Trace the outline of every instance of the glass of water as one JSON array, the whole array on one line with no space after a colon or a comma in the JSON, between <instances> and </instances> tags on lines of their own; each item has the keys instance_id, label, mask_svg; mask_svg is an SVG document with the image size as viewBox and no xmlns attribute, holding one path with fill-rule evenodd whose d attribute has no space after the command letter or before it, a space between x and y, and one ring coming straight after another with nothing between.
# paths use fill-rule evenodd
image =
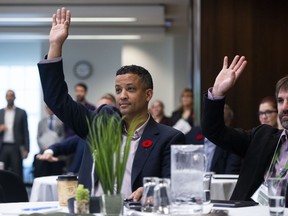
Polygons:
<instances>
[{"instance_id":1,"label":"glass of water","mask_svg":"<svg viewBox=\"0 0 288 216\"><path fill-rule=\"evenodd\" d=\"M204 192L203 197L203 204L210 204L211 200L211 183L212 177L214 173L212 172L205 172L203 178L203 188Z\"/></svg>"},{"instance_id":2,"label":"glass of water","mask_svg":"<svg viewBox=\"0 0 288 216\"><path fill-rule=\"evenodd\" d=\"M171 212L178 215L185 214L198 214L202 212L203 196L203 178L205 167L205 156L203 153L195 151L195 147L192 145L171 145L171 187L172 201Z\"/></svg>"},{"instance_id":3,"label":"glass of water","mask_svg":"<svg viewBox=\"0 0 288 216\"><path fill-rule=\"evenodd\" d=\"M285 200L287 184L287 179L281 178L268 178L267 182L268 186L268 199L270 214L270 216L282 216L284 215L285 205Z\"/></svg>"},{"instance_id":4,"label":"glass of water","mask_svg":"<svg viewBox=\"0 0 288 216\"><path fill-rule=\"evenodd\" d=\"M170 186L170 179L166 178L159 178L158 184L155 186L154 191L154 213L164 215L170 214L170 208L171 200L170 195L171 197Z\"/></svg>"},{"instance_id":5,"label":"glass of water","mask_svg":"<svg viewBox=\"0 0 288 216\"><path fill-rule=\"evenodd\" d=\"M143 180L143 187L144 189L143 194L141 200L141 211L144 212L153 212L154 210L154 189L157 184L158 184L159 178L155 177L144 177Z\"/></svg>"}]
</instances>

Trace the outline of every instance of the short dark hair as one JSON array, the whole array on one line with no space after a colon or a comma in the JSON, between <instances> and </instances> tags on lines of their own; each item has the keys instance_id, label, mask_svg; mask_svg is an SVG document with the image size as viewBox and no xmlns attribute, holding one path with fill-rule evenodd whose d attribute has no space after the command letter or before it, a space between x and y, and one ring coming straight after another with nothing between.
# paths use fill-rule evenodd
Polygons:
<instances>
[{"instance_id":1,"label":"short dark hair","mask_svg":"<svg viewBox=\"0 0 288 216\"><path fill-rule=\"evenodd\" d=\"M77 83L75 86L75 88L79 86L80 87L84 88L84 89L87 93L88 89L88 88L86 84L84 83Z\"/></svg>"},{"instance_id":2,"label":"short dark hair","mask_svg":"<svg viewBox=\"0 0 288 216\"><path fill-rule=\"evenodd\" d=\"M286 76L282 78L277 82L276 87L275 95L277 99L278 97L278 95L280 90L284 90L287 91L288 89L288 76Z\"/></svg>"},{"instance_id":3,"label":"short dark hair","mask_svg":"<svg viewBox=\"0 0 288 216\"><path fill-rule=\"evenodd\" d=\"M16 97L14 90L10 89L9 88L6 92L6 97L9 92L13 94L14 97Z\"/></svg>"},{"instance_id":4,"label":"short dark hair","mask_svg":"<svg viewBox=\"0 0 288 216\"><path fill-rule=\"evenodd\" d=\"M273 108L277 110L277 102L275 98L271 96L267 96L265 97L261 100L259 105L263 104L264 103L269 103Z\"/></svg>"},{"instance_id":5,"label":"short dark hair","mask_svg":"<svg viewBox=\"0 0 288 216\"><path fill-rule=\"evenodd\" d=\"M122 67L116 72L116 76L126 74L135 74L139 76L146 90L147 89L153 89L153 82L151 74L144 68L140 66L134 65L127 65Z\"/></svg>"}]
</instances>

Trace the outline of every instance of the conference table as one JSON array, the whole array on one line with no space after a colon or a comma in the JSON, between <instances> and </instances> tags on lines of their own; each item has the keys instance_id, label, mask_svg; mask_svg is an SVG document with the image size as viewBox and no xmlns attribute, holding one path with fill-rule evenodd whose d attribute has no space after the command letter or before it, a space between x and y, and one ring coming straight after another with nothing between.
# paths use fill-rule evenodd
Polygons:
<instances>
[{"instance_id":1,"label":"conference table","mask_svg":"<svg viewBox=\"0 0 288 216\"><path fill-rule=\"evenodd\" d=\"M45 201L57 201L58 199L57 186L57 180L58 176L46 176L44 177L39 177L34 179L30 197L30 202ZM213 175L211 183L211 199L216 200L229 200L232 193L237 182L237 175Z\"/></svg>"},{"instance_id":2,"label":"conference table","mask_svg":"<svg viewBox=\"0 0 288 216\"><path fill-rule=\"evenodd\" d=\"M59 207L57 201L51 202L37 202L15 203L0 203L0 216L14 216L22 214L42 213L46 213L59 212L68 213L68 209L65 207ZM212 207L212 209L221 209L228 210L230 216L253 216L258 215L265 216L269 216L269 210L268 206L255 206L251 207L231 208L216 208ZM124 216L153 216L153 213L147 213L132 211L133 210L124 209ZM288 210L286 207L284 215L288 216ZM97 216L101 216L103 214L93 214Z\"/></svg>"}]
</instances>

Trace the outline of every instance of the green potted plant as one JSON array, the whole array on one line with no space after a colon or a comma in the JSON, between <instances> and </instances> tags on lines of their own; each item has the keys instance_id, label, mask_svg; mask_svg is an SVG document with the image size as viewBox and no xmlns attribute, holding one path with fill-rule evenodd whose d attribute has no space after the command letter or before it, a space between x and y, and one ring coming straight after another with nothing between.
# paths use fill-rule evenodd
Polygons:
<instances>
[{"instance_id":1,"label":"green potted plant","mask_svg":"<svg viewBox=\"0 0 288 216\"><path fill-rule=\"evenodd\" d=\"M84 187L82 184L79 184L76 190L75 202L74 207L74 212L77 213L82 214L89 213L89 202L90 198L89 194L89 190L85 188Z\"/></svg>"},{"instance_id":2,"label":"green potted plant","mask_svg":"<svg viewBox=\"0 0 288 216\"><path fill-rule=\"evenodd\" d=\"M118 115L112 115L104 112L104 113L96 115L90 123L88 120L88 125L89 133L87 139L93 158L95 164L95 168L101 185L103 190L103 194L101 198L102 210L104 214L111 215L118 212L118 214L122 211L123 199L121 192L122 184L130 149L130 144L137 125L137 118L133 121L129 127L126 142L123 150L122 147L123 118ZM110 208L105 208L106 204Z\"/></svg>"}]
</instances>

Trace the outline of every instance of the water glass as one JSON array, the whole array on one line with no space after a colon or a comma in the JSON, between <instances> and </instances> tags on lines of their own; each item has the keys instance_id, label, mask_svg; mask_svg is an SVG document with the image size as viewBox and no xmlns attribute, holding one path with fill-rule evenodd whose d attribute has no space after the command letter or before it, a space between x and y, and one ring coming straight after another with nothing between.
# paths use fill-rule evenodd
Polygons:
<instances>
[{"instance_id":1,"label":"water glass","mask_svg":"<svg viewBox=\"0 0 288 216\"><path fill-rule=\"evenodd\" d=\"M171 183L172 205L171 212L177 214L194 214L194 213L198 214L202 212L203 194L203 178L205 167L205 156L203 153L195 152L195 148L191 145L171 145Z\"/></svg>"},{"instance_id":2,"label":"water glass","mask_svg":"<svg viewBox=\"0 0 288 216\"><path fill-rule=\"evenodd\" d=\"M211 201L211 192L210 194L211 186L211 181L213 174L213 172L206 172L205 174L204 172L203 181L203 193L204 191L203 198L203 204L209 204Z\"/></svg>"},{"instance_id":3,"label":"water glass","mask_svg":"<svg viewBox=\"0 0 288 216\"><path fill-rule=\"evenodd\" d=\"M268 184L268 199L270 214L270 216L282 216L284 215L285 205L285 200L287 184L287 179L281 178L268 178L267 182Z\"/></svg>"},{"instance_id":4,"label":"water glass","mask_svg":"<svg viewBox=\"0 0 288 216\"><path fill-rule=\"evenodd\" d=\"M158 180L158 184L155 186L154 191L154 213L159 214L170 214L170 206L171 202L170 193L170 179L165 178L161 178Z\"/></svg>"},{"instance_id":5,"label":"water glass","mask_svg":"<svg viewBox=\"0 0 288 216\"><path fill-rule=\"evenodd\" d=\"M144 212L153 212L154 210L154 189L155 187L158 183L159 178L155 177L144 177L143 180L143 187L144 189L141 201L141 211Z\"/></svg>"}]
</instances>

